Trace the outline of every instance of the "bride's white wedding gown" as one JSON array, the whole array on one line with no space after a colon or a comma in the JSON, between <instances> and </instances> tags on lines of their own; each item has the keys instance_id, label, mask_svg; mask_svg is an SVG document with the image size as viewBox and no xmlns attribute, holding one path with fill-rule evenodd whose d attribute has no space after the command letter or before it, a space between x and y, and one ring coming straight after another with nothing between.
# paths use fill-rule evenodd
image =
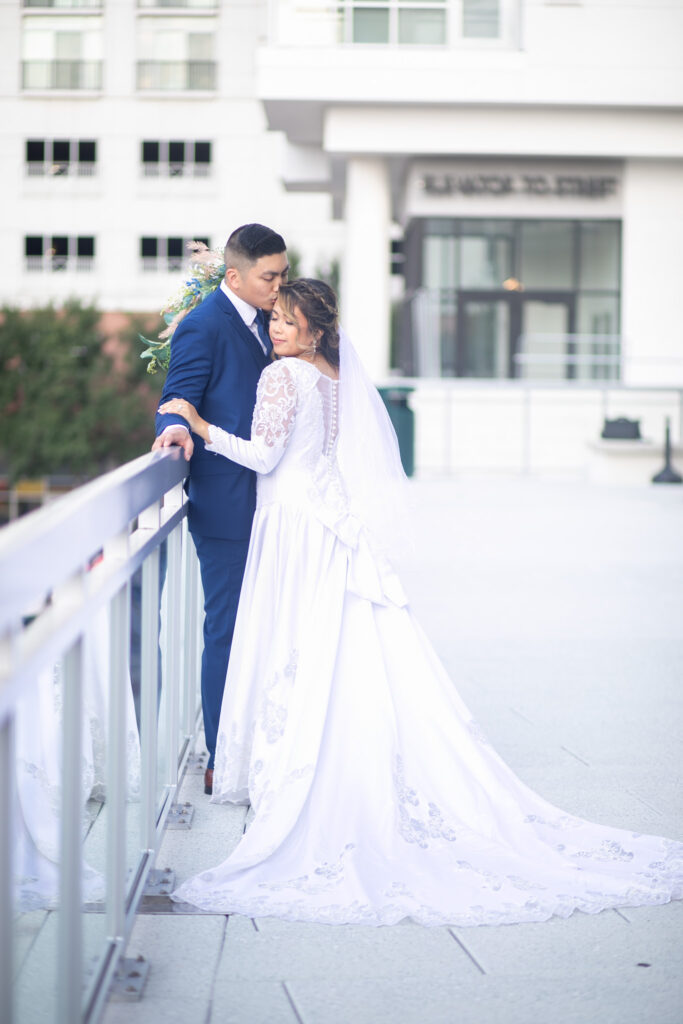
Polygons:
<instances>
[{"instance_id":1,"label":"bride's white wedding gown","mask_svg":"<svg viewBox=\"0 0 683 1024\"><path fill-rule=\"evenodd\" d=\"M606 908L664 903L683 896L683 843L592 824L553 807L523 784L492 750L411 613L396 576L373 551L362 524L351 513L336 459L338 384L301 359L284 359L266 368L260 382L250 442L211 427L211 449L259 471L258 499L219 727L213 802L250 803L255 815L239 845L224 862L186 881L174 896L208 911L321 922L389 925L408 917L424 925L474 925L540 921L579 909L593 914Z\"/></svg>"}]
</instances>

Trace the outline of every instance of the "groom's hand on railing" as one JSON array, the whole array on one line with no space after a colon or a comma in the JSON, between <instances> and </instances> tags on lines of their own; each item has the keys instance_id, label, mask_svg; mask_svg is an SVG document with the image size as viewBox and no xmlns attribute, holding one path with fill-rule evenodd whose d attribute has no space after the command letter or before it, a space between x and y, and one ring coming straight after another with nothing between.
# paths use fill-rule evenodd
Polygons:
<instances>
[{"instance_id":1,"label":"groom's hand on railing","mask_svg":"<svg viewBox=\"0 0 683 1024\"><path fill-rule=\"evenodd\" d=\"M166 428L155 440L152 446L152 451L162 450L162 449L173 446L179 446L183 448L185 460L189 461L193 453L194 447L194 443L190 432L185 426L175 425Z\"/></svg>"}]
</instances>

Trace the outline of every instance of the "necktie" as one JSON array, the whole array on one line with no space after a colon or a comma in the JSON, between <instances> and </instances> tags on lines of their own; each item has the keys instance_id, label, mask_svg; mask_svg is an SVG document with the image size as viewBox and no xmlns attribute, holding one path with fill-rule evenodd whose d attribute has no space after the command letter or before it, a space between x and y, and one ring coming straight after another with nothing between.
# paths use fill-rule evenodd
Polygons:
<instances>
[{"instance_id":1,"label":"necktie","mask_svg":"<svg viewBox=\"0 0 683 1024\"><path fill-rule=\"evenodd\" d=\"M263 313L259 309L253 322L256 327L257 332L261 346L267 355L269 348L267 335L264 324Z\"/></svg>"}]
</instances>

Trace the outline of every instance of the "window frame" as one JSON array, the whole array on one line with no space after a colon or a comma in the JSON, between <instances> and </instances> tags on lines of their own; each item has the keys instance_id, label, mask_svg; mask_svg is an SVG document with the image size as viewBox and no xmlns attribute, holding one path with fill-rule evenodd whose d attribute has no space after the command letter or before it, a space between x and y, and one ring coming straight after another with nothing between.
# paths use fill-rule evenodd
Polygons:
<instances>
[{"instance_id":1,"label":"window frame","mask_svg":"<svg viewBox=\"0 0 683 1024\"><path fill-rule=\"evenodd\" d=\"M199 235L188 238L181 238L177 236L139 236L138 243L138 258L143 273L171 273L175 274L183 270L189 258L187 247L188 243L195 241L200 241L210 247L210 240L208 236ZM143 251L145 244L153 242L156 250L156 255L144 255ZM180 249L180 254L168 252L170 248ZM180 247L174 243L180 242Z\"/></svg>"},{"instance_id":2,"label":"window frame","mask_svg":"<svg viewBox=\"0 0 683 1024\"><path fill-rule=\"evenodd\" d=\"M24 267L27 272L90 272L94 270L97 252L97 239L95 235L34 235L24 234ZM35 248L40 248L40 253L29 253L28 249L33 247L32 243L39 243ZM91 254L83 254L82 249L92 249Z\"/></svg>"},{"instance_id":3,"label":"window frame","mask_svg":"<svg viewBox=\"0 0 683 1024\"><path fill-rule=\"evenodd\" d=\"M412 49L423 47L431 49L464 48L508 48L519 45L520 32L521 0L498 0L498 34L494 36L468 36L464 35L465 5L468 0L338 0L339 22L339 41L343 46L374 47L398 47ZM444 11L444 38L442 42L420 43L400 41L400 15L402 11L424 12L429 10ZM388 31L386 40L365 42L353 39L353 15L356 10L386 10L388 14Z\"/></svg>"},{"instance_id":4,"label":"window frame","mask_svg":"<svg viewBox=\"0 0 683 1024\"><path fill-rule=\"evenodd\" d=\"M140 170L143 178L191 178L210 177L213 169L213 140L201 139L140 139ZM183 145L184 149L183 160L171 160L171 146ZM197 146L209 146L209 161L197 160ZM157 160L145 159L145 147L157 147Z\"/></svg>"},{"instance_id":5,"label":"window frame","mask_svg":"<svg viewBox=\"0 0 683 1024\"><path fill-rule=\"evenodd\" d=\"M98 170L98 139L70 138L66 139L44 138L40 139L27 137L24 141L24 169L27 177L94 177ZM29 146L43 145L43 160L29 160ZM94 161L81 160L82 150L85 145L94 147ZM55 148L58 144L67 146L67 159L55 157Z\"/></svg>"}]
</instances>

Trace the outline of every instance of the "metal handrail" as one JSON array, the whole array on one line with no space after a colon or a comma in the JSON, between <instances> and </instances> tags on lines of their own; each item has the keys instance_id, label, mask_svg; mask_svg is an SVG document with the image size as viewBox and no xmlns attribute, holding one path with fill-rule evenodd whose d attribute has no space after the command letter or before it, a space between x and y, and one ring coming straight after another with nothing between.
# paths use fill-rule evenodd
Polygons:
<instances>
[{"instance_id":1,"label":"metal handrail","mask_svg":"<svg viewBox=\"0 0 683 1024\"><path fill-rule=\"evenodd\" d=\"M4 582L0 599L0 815L0 1020L12 1024L14 1017L13 921L14 911L13 831L16 778L15 717L19 700L36 693L39 674L60 662L63 687L58 939L58 993L53 1019L58 1024L95 1024L134 923L136 911L162 838L164 826L197 729L201 604L197 557L187 529L187 504L182 485L189 469L178 448L145 456L101 477L0 530L0 578ZM83 706L83 652L94 617L105 608L109 619L110 650L107 735L107 850L105 919L106 932L86 986L82 975L83 929L82 913L81 764ZM141 571L141 792L139 852L128 877L125 846L126 752L125 696L129 675L131 576ZM167 656L163 682L165 713L157 719L160 586L159 555L165 540L169 556L165 586L168 599ZM165 764L159 777L157 742L161 733Z\"/></svg>"}]
</instances>

